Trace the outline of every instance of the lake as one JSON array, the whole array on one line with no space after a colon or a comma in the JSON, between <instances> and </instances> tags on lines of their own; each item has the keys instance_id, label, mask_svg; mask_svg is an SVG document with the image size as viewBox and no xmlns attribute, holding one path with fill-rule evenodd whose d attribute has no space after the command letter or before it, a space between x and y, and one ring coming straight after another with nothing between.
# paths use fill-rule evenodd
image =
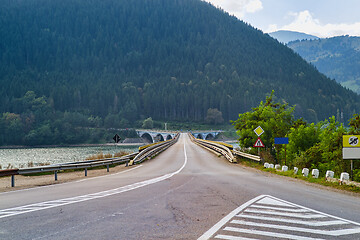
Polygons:
<instances>
[{"instance_id":1,"label":"lake","mask_svg":"<svg viewBox=\"0 0 360 240\"><path fill-rule=\"evenodd\" d=\"M82 161L91 156L97 154L101 153L106 154L113 154L122 151L133 152L137 152L139 146L118 146L105 145L101 146L93 146L71 147L54 147L34 148L0 149L0 164L3 170L4 169L8 168L9 164L12 165L10 168L28 168L28 163L32 162L35 166L46 163L53 164L64 163L69 162Z\"/></svg>"}]
</instances>

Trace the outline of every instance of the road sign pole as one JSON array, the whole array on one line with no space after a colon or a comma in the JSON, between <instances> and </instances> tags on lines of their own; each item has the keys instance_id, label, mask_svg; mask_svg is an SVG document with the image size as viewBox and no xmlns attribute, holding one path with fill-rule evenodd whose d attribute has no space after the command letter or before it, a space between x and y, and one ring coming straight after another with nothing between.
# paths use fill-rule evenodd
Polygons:
<instances>
[{"instance_id":1,"label":"road sign pole","mask_svg":"<svg viewBox=\"0 0 360 240\"><path fill-rule=\"evenodd\" d=\"M353 160L351 160L351 179L353 182Z\"/></svg>"},{"instance_id":2,"label":"road sign pole","mask_svg":"<svg viewBox=\"0 0 360 240\"><path fill-rule=\"evenodd\" d=\"M286 148L287 144L285 144L285 164L284 164L286 167Z\"/></svg>"}]
</instances>

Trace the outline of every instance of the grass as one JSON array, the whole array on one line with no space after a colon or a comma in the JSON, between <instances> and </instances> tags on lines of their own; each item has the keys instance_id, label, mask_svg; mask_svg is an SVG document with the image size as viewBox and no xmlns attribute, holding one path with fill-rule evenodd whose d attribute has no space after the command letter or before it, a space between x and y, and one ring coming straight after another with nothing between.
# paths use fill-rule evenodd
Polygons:
<instances>
[{"instance_id":1,"label":"grass","mask_svg":"<svg viewBox=\"0 0 360 240\"><path fill-rule=\"evenodd\" d=\"M312 176L304 177L299 171L297 175L291 170L285 172L281 171L275 169L265 168L260 164L257 162L249 161L242 158L238 158L238 163L248 167L255 168L262 171L267 172L278 175L287 177L299 179L304 181L329 187L335 188L336 189L343 190L356 193L360 193L360 187L355 186L353 185L349 185L341 184L338 182L331 182L326 180L325 177L316 178L310 177Z\"/></svg>"},{"instance_id":2,"label":"grass","mask_svg":"<svg viewBox=\"0 0 360 240\"><path fill-rule=\"evenodd\" d=\"M109 154L104 154L101 152L97 154L93 155L90 156L85 159L88 160L98 160L112 158L121 157L126 155L130 153L127 152L125 151L121 151L114 154L115 155Z\"/></svg>"}]
</instances>

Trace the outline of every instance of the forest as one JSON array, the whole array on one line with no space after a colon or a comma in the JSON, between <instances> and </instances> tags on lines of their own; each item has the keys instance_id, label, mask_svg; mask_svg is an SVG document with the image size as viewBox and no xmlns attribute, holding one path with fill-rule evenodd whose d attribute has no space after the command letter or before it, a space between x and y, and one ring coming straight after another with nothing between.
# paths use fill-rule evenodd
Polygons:
<instances>
[{"instance_id":1,"label":"forest","mask_svg":"<svg viewBox=\"0 0 360 240\"><path fill-rule=\"evenodd\" d=\"M173 121L203 123L209 122L220 123L206 115L213 109L220 112L222 121L226 123L237 118L238 114L248 111L257 104L264 95L269 95L274 88L280 102L285 102L296 106L294 114L296 118L302 117L310 122L317 122L332 115L340 114L342 119L348 119L360 110L360 97L321 74L292 50L260 31L208 3L198 0L100 0L0 0L0 145L17 144L41 144L41 136L59 136L51 138L43 137L50 143L92 142L97 136L93 131L103 128L134 128L138 122L150 117L156 121ZM93 129L91 135L82 129Z\"/></svg>"},{"instance_id":2,"label":"forest","mask_svg":"<svg viewBox=\"0 0 360 240\"><path fill-rule=\"evenodd\" d=\"M264 161L286 165L291 169L295 167L301 168L318 169L320 174L323 178L327 170L332 170L338 178L342 172L350 172L350 161L343 158L342 154L343 146L343 135L356 135L360 134L360 114L354 114L353 117L346 121L347 127L338 121L336 116L332 116L317 123L308 123L301 118L296 120L294 116L294 111L296 107L276 102L274 92L263 101L259 105L250 111L240 114L238 119L232 122L235 128L239 137L239 143L243 151L250 151L255 154L258 151L253 146L258 137L253 130L260 125L264 129L264 134L260 137L266 148L261 150L260 154ZM360 181L360 165L359 161L355 161L354 166L354 180ZM289 141L287 145L281 144L275 144L274 138L287 137Z\"/></svg>"}]
</instances>

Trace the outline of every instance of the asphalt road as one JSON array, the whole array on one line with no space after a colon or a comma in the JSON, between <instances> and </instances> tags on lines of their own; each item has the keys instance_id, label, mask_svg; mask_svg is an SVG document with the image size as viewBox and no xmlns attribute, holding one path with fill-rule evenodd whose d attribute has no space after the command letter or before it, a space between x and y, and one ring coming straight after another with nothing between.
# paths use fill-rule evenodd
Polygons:
<instances>
[{"instance_id":1,"label":"asphalt road","mask_svg":"<svg viewBox=\"0 0 360 240\"><path fill-rule=\"evenodd\" d=\"M232 164L192 143L186 134L182 134L178 142L155 158L140 165L130 167L119 173L81 181L0 194L0 239L199 239L215 238L219 239L272 239L276 237L286 239L360 239L360 198L320 188L301 182L249 169L236 164Z\"/></svg>"}]
</instances>

